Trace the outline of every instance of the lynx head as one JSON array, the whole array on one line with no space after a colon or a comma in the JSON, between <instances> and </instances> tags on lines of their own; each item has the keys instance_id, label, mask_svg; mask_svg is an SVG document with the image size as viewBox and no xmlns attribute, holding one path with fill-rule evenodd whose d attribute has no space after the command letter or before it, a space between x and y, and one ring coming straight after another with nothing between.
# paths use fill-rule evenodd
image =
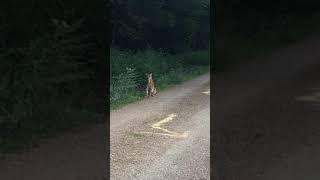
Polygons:
<instances>
[{"instance_id":1,"label":"lynx head","mask_svg":"<svg viewBox=\"0 0 320 180\"><path fill-rule=\"evenodd\" d=\"M146 74L146 75L149 81L150 80L152 79L152 73L150 73Z\"/></svg>"}]
</instances>

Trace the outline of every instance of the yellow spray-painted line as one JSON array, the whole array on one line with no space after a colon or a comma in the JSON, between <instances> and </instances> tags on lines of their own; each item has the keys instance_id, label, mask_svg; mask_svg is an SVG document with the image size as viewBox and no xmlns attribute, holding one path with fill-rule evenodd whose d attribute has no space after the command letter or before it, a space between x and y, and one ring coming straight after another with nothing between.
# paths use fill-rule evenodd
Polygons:
<instances>
[{"instance_id":1,"label":"yellow spray-painted line","mask_svg":"<svg viewBox=\"0 0 320 180\"><path fill-rule=\"evenodd\" d=\"M183 134L175 132L174 132L161 127L160 126L173 120L176 119L177 115L175 114L170 114L168 117L156 123L155 122L152 126L151 125L152 129L157 129L162 131L166 133L147 132L141 132L139 133L146 134L151 134L162 135L171 137L180 138L184 138L188 137L189 133L187 132L181 133Z\"/></svg>"},{"instance_id":2,"label":"yellow spray-painted line","mask_svg":"<svg viewBox=\"0 0 320 180\"><path fill-rule=\"evenodd\" d=\"M308 96L301 96L296 98L296 100L301 101L305 101L316 102L320 102L320 92L317 92L313 94Z\"/></svg>"},{"instance_id":3,"label":"yellow spray-painted line","mask_svg":"<svg viewBox=\"0 0 320 180\"><path fill-rule=\"evenodd\" d=\"M146 134L153 134L167 136L177 138L184 138L188 137L188 132L185 132L181 134L175 134L177 135L167 133L163 133L149 132L141 132L139 133Z\"/></svg>"},{"instance_id":4,"label":"yellow spray-painted line","mask_svg":"<svg viewBox=\"0 0 320 180\"><path fill-rule=\"evenodd\" d=\"M174 132L164 128L160 127L160 126L173 120L176 119L177 115L175 114L170 114L169 116L162 120L158 122L153 124L151 127L153 128L151 129L157 129L162 131L165 133L148 132L141 132L139 133L146 134L154 134L167 136L179 138L184 138L188 137L189 133L190 132L185 132L181 134L181 133ZM207 91L201 92L204 94L210 95L210 87Z\"/></svg>"},{"instance_id":5,"label":"yellow spray-painted line","mask_svg":"<svg viewBox=\"0 0 320 180\"><path fill-rule=\"evenodd\" d=\"M208 91L202 92L204 94L210 95L210 88Z\"/></svg>"},{"instance_id":6,"label":"yellow spray-painted line","mask_svg":"<svg viewBox=\"0 0 320 180\"><path fill-rule=\"evenodd\" d=\"M175 119L177 116L176 114L170 114L168 117L156 123L151 126L153 128L159 128L162 124L167 123Z\"/></svg>"}]
</instances>

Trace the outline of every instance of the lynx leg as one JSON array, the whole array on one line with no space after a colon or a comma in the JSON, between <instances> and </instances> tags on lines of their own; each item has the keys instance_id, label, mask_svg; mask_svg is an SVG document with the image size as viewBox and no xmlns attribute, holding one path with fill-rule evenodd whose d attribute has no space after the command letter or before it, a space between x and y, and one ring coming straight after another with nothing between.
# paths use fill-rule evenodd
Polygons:
<instances>
[{"instance_id":1,"label":"lynx leg","mask_svg":"<svg viewBox=\"0 0 320 180\"><path fill-rule=\"evenodd\" d=\"M153 89L151 93L151 96L154 97L157 92L156 89Z\"/></svg>"},{"instance_id":2,"label":"lynx leg","mask_svg":"<svg viewBox=\"0 0 320 180\"><path fill-rule=\"evenodd\" d=\"M148 97L149 95L149 87L147 87L146 90L146 96L144 97Z\"/></svg>"}]
</instances>

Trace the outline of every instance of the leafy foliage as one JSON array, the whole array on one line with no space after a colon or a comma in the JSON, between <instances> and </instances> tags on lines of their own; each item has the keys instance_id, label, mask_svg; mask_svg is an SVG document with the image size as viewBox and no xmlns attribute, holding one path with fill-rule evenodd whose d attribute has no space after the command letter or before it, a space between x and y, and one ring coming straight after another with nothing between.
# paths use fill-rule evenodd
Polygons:
<instances>
[{"instance_id":1,"label":"leafy foliage","mask_svg":"<svg viewBox=\"0 0 320 180\"><path fill-rule=\"evenodd\" d=\"M207 48L209 41L209 1L205 0L201 1L195 0L173 1L160 0L134 0L130 1L112 0L112 24L113 28L112 39L112 46L116 47L133 49L150 47L157 48L164 48L168 50L175 51L188 48L196 49Z\"/></svg>"},{"instance_id":2,"label":"leafy foliage","mask_svg":"<svg viewBox=\"0 0 320 180\"><path fill-rule=\"evenodd\" d=\"M57 27L53 34L48 36L39 38L30 42L30 44L25 48L21 48L11 49L11 51L4 51L1 55L1 60L6 65L2 67L1 72L2 76L1 85L1 99L2 119L6 122L18 122L24 119L30 118L35 112L36 107L43 103L54 100L60 94L59 92L68 90L72 85L72 83L89 77L89 72L79 70L86 64L80 61L84 58L83 52L85 52L86 47L83 39L76 36L70 36L69 34L77 31L80 24L74 24L67 28Z\"/></svg>"},{"instance_id":3,"label":"leafy foliage","mask_svg":"<svg viewBox=\"0 0 320 180\"><path fill-rule=\"evenodd\" d=\"M13 142L13 135L18 142L22 140L29 135L42 134L54 129L63 129L77 124L88 115L97 113L96 105L98 101L94 100L94 91L84 87L85 82L90 82L94 77L94 70L91 64L96 64L99 59L89 53L95 46L89 33L86 33L84 29L83 20L79 20L69 24L61 20L55 19L52 24L52 30L49 32L31 40L25 47L5 48L0 49L0 60L2 64L0 67L1 78L0 83L0 151ZM81 95L82 97L81 101L89 104L85 107L76 103ZM83 118L78 116L82 114ZM77 91L80 87L81 91Z\"/></svg>"},{"instance_id":4,"label":"leafy foliage","mask_svg":"<svg viewBox=\"0 0 320 180\"><path fill-rule=\"evenodd\" d=\"M132 92L136 90L137 84L136 80L137 76L136 77L135 69L127 68L126 67L126 71L117 75L118 76L113 76L112 79L110 87L110 97L111 103L113 103L123 98L128 98Z\"/></svg>"},{"instance_id":5,"label":"leafy foliage","mask_svg":"<svg viewBox=\"0 0 320 180\"><path fill-rule=\"evenodd\" d=\"M209 57L209 51L198 51L190 53L184 53L173 55L161 51L157 51L153 49L147 49L136 53L128 51L122 51L115 49L111 49L111 86L110 90L111 94L111 108L115 108L127 103L140 99L144 95L147 78L145 74L152 72L158 89L163 89L171 85L173 85L208 71L209 70L208 66L210 62Z\"/></svg>"}]
</instances>

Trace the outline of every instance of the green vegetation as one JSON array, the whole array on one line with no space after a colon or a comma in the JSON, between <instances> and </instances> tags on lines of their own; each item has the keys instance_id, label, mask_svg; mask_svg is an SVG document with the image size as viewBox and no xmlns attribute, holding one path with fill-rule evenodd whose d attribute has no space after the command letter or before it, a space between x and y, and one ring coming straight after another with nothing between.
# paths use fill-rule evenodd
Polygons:
<instances>
[{"instance_id":1,"label":"green vegetation","mask_svg":"<svg viewBox=\"0 0 320 180\"><path fill-rule=\"evenodd\" d=\"M151 49L147 49L136 53L125 51L120 51L112 48L111 53L111 83L110 90L111 110L125 104L141 99L144 95L147 78L145 74L151 72L153 73L157 89L161 90L191 78L209 71L209 66L210 62L208 50L189 52L191 53L184 53L173 55Z\"/></svg>"},{"instance_id":2,"label":"green vegetation","mask_svg":"<svg viewBox=\"0 0 320 180\"><path fill-rule=\"evenodd\" d=\"M170 1L148 0L134 0L128 1L116 0L112 0L112 18L111 23L112 27L111 60L110 101L111 109L117 108L123 105L140 99L144 96L146 83L146 73L152 73L157 87L160 91L166 88L191 78L208 71L210 62L209 53L207 49L209 48L209 13L210 1L206 0L182 0Z\"/></svg>"},{"instance_id":3,"label":"green vegetation","mask_svg":"<svg viewBox=\"0 0 320 180\"><path fill-rule=\"evenodd\" d=\"M137 0L125 1L121 0L99 1L67 0L69 1L54 0L32 1L4 0L0 7L0 58L1 62L0 71L1 75L0 80L0 152L12 152L30 147L47 138L85 125L97 123L101 114L105 113L109 99L106 99L108 81L106 77L109 50L107 46L111 41L111 106L115 107L140 99L145 88L145 72L152 72L160 90L204 72L208 70L208 51L203 51L209 47L209 0L183 0L177 1ZM113 28L108 28L109 23Z\"/></svg>"},{"instance_id":4,"label":"green vegetation","mask_svg":"<svg viewBox=\"0 0 320 180\"><path fill-rule=\"evenodd\" d=\"M128 1L118 0L111 0L112 8L112 15L111 24L113 28L112 31L112 47L116 47L122 49L128 49L132 50L149 48L160 49L176 53L179 52L185 52L191 50L208 49L210 28L209 19L209 14L210 0L179 0L171 1L149 0L132 0Z\"/></svg>"},{"instance_id":5,"label":"green vegetation","mask_svg":"<svg viewBox=\"0 0 320 180\"><path fill-rule=\"evenodd\" d=\"M62 132L69 131L84 125L96 123L101 121L101 114L105 112L105 103L99 94L97 78L101 76L100 66L105 66L106 51L99 39L104 38L90 25L89 14L85 19L81 17L84 13L79 6L70 8L70 4L61 4L62 8L55 4L50 4L53 11L36 12L36 9L48 8L47 4L37 1L26 3L26 7L17 5L22 3L14 1L7 1L1 6L0 35L0 59L1 63L0 70L1 75L0 80L0 153L9 153L36 145L41 141ZM20 16L12 16L11 12L16 6L20 9L16 13L24 13Z\"/></svg>"}]
</instances>

